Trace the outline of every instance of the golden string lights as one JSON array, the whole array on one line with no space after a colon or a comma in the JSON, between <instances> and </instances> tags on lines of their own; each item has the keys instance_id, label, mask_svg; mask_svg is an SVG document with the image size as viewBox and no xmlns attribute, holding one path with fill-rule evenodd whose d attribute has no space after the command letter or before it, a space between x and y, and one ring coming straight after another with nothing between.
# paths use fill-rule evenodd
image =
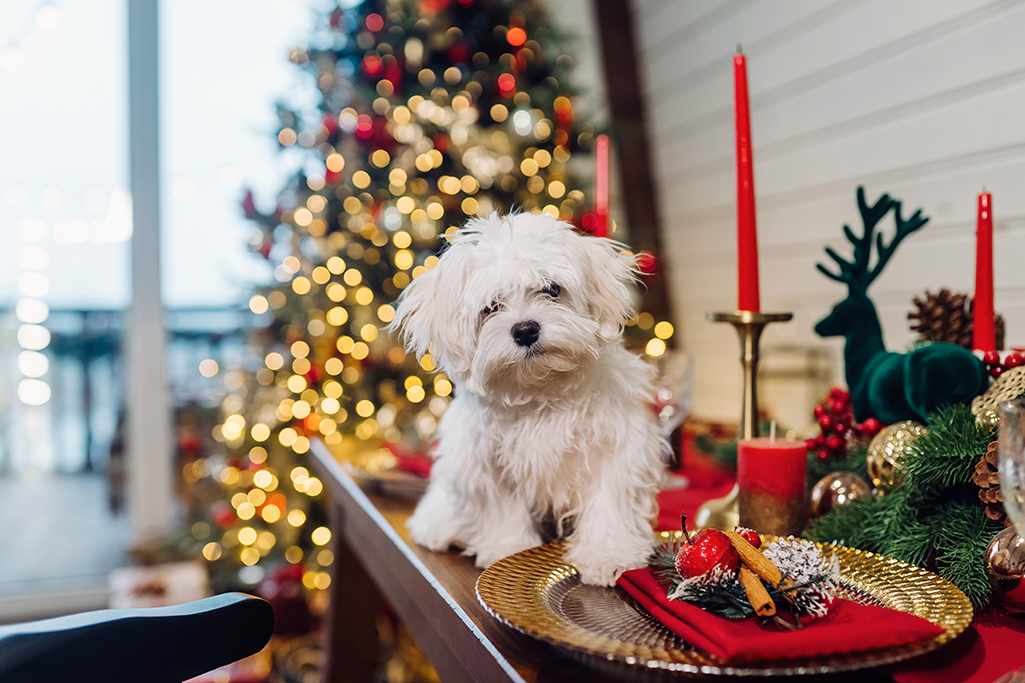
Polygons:
<instances>
[{"instance_id":1,"label":"golden string lights","mask_svg":"<svg viewBox=\"0 0 1025 683\"><path fill-rule=\"evenodd\" d=\"M273 267L274 285L250 297L249 308L264 326L253 338L246 382L231 385L214 437L224 444L226 455L185 467L186 480L216 483L226 496L201 552L211 562L237 561L254 568L273 555L302 568L302 584L311 590L327 587L330 534L314 504L324 485L306 469L304 456L316 438L331 446L362 442L378 447L385 442L416 450L426 448L454 390L452 379L437 371L431 356L411 357L385 329L395 316L394 300L410 282L438 264L437 251L469 216L514 208L547 213L579 224L590 204L572 172L574 155L592 147L594 130L575 118L568 78L573 62L548 46L552 37L535 3L479 5L491 23L487 31L446 24L452 17L444 8L420 22L422 6L409 0L392 0L380 11L343 10L332 31L352 31L347 40L319 42L346 46L335 51L296 47L289 59L312 74L323 97L317 118L281 110L277 142L310 160L280 196L272 213L250 212L261 233L251 244ZM629 323L653 336L646 351L653 357L663 353L673 327L643 314Z\"/></svg>"}]
</instances>

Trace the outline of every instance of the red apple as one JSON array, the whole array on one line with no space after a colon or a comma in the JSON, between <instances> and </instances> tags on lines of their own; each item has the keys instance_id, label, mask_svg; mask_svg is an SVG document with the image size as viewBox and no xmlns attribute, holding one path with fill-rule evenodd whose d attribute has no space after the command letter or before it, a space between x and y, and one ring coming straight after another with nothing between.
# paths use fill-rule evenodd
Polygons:
<instances>
[{"instance_id":1,"label":"red apple","mask_svg":"<svg viewBox=\"0 0 1025 683\"><path fill-rule=\"evenodd\" d=\"M752 529L741 527L736 527L736 533L749 542L753 547L758 548L760 547L761 541L759 534Z\"/></svg>"},{"instance_id":2,"label":"red apple","mask_svg":"<svg viewBox=\"0 0 1025 683\"><path fill-rule=\"evenodd\" d=\"M682 578L691 578L704 575L719 566L723 571L736 573L739 563L739 556L728 536L718 529L703 529L692 535L687 532L684 517L683 530L686 541L679 550L675 564L677 570Z\"/></svg>"}]
</instances>

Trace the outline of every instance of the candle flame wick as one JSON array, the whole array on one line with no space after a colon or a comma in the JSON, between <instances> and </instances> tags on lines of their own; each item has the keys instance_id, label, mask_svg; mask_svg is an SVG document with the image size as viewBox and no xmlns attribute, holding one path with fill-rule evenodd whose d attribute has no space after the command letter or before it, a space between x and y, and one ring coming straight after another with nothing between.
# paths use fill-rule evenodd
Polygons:
<instances>
[{"instance_id":1,"label":"candle flame wick","mask_svg":"<svg viewBox=\"0 0 1025 683\"><path fill-rule=\"evenodd\" d=\"M737 44L736 53L739 54L744 54L743 52L742 45L739 41Z\"/></svg>"},{"instance_id":2,"label":"candle flame wick","mask_svg":"<svg viewBox=\"0 0 1025 683\"><path fill-rule=\"evenodd\" d=\"M776 435L776 421L772 420L770 424L770 443L774 443Z\"/></svg>"}]
</instances>

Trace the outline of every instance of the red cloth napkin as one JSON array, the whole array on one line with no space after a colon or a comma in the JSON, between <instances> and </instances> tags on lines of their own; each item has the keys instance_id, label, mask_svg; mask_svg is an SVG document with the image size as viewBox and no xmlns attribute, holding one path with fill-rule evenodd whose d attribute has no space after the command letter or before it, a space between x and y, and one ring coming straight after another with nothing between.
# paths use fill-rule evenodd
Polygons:
<instances>
[{"instance_id":1,"label":"red cloth napkin","mask_svg":"<svg viewBox=\"0 0 1025 683\"><path fill-rule=\"evenodd\" d=\"M757 619L729 619L703 610L687 603L666 598L668 588L658 581L654 568L645 568L626 572L617 583L662 623L689 643L731 663L798 658L865 650L904 644L933 638L945 632L942 628L925 619L899 611L837 599L826 617L806 622L805 629L786 631L762 626Z\"/></svg>"},{"instance_id":2,"label":"red cloth napkin","mask_svg":"<svg viewBox=\"0 0 1025 683\"><path fill-rule=\"evenodd\" d=\"M398 469L425 478L429 478L431 469L433 462L426 452L413 452L402 449L394 443L386 443L385 446L393 455L396 459Z\"/></svg>"}]
</instances>

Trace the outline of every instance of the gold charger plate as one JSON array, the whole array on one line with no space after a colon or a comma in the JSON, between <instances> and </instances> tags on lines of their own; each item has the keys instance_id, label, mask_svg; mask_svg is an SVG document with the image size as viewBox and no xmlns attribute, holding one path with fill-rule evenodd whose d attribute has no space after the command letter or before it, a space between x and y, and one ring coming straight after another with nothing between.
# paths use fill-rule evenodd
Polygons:
<instances>
[{"instance_id":1,"label":"gold charger plate","mask_svg":"<svg viewBox=\"0 0 1025 683\"><path fill-rule=\"evenodd\" d=\"M840 546L819 545L826 551L835 551L841 567L841 597L867 604L876 604L920 616L944 628L946 632L933 639L901 646L819 657L729 665L713 655L694 648L655 619L621 590L581 584L576 568L564 562L565 543L559 542L526 550L496 562L482 573L476 584L477 598L489 613L512 628L572 652L637 667L682 673L736 676L807 675L840 672L885 665L930 652L956 637L970 624L973 614L971 603L959 589L936 574L889 557ZM663 545L680 540L681 532L662 532L655 535Z\"/></svg>"}]
</instances>

